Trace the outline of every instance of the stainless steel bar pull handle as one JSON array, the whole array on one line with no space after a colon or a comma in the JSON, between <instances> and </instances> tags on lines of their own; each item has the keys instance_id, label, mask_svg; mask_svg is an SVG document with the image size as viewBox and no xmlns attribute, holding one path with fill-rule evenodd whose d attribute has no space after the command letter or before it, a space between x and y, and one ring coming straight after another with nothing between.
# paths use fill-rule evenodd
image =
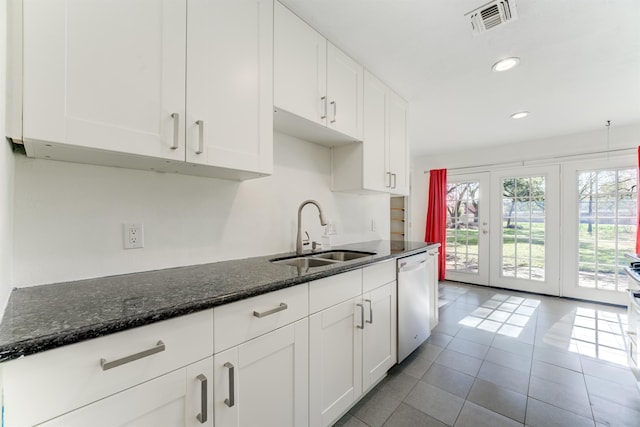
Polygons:
<instances>
[{"instance_id":1,"label":"stainless steel bar pull handle","mask_svg":"<svg viewBox=\"0 0 640 427\"><path fill-rule=\"evenodd\" d=\"M323 112L320 118L322 119L326 119L327 115L327 101L326 96L321 97L321 99L323 103Z\"/></svg>"},{"instance_id":2,"label":"stainless steel bar pull handle","mask_svg":"<svg viewBox=\"0 0 640 427\"><path fill-rule=\"evenodd\" d=\"M201 392L201 412L197 416L197 420L202 424L206 423L208 418L207 407L207 403L208 399L207 394L207 378L202 374L200 374L196 377L199 382L200 380Z\"/></svg>"},{"instance_id":3,"label":"stainless steel bar pull handle","mask_svg":"<svg viewBox=\"0 0 640 427\"><path fill-rule=\"evenodd\" d=\"M172 117L174 122L173 137L173 144L170 149L175 149L179 148L179 123L180 117L179 113L171 113L171 119Z\"/></svg>"},{"instance_id":4,"label":"stainless steel bar pull handle","mask_svg":"<svg viewBox=\"0 0 640 427\"><path fill-rule=\"evenodd\" d=\"M422 261L408 267L404 267L406 264L407 263L401 264L400 268L402 269L402 272L407 272L412 271L423 267L425 266L421 265L426 263L426 260L422 260Z\"/></svg>"},{"instance_id":5,"label":"stainless steel bar pull handle","mask_svg":"<svg viewBox=\"0 0 640 427\"><path fill-rule=\"evenodd\" d=\"M229 397L223 402L229 407L233 407L235 404L235 393L234 378L235 368L231 363L227 362L223 366L229 369Z\"/></svg>"},{"instance_id":6,"label":"stainless steel bar pull handle","mask_svg":"<svg viewBox=\"0 0 640 427\"><path fill-rule=\"evenodd\" d=\"M387 182L385 183L385 187L390 188L391 188L391 178L392 174L390 172L386 172L385 174L387 177Z\"/></svg>"},{"instance_id":7,"label":"stainless steel bar pull handle","mask_svg":"<svg viewBox=\"0 0 640 427\"><path fill-rule=\"evenodd\" d=\"M119 366L133 361L138 360L163 351L166 349L165 345L163 341L159 340L155 347L118 359L112 361L108 361L102 357L99 361L103 371L105 371Z\"/></svg>"},{"instance_id":8,"label":"stainless steel bar pull handle","mask_svg":"<svg viewBox=\"0 0 640 427\"><path fill-rule=\"evenodd\" d=\"M332 104L333 108L333 120L332 118L331 123L335 123L336 122L337 110L337 103L334 101L333 101L329 104Z\"/></svg>"},{"instance_id":9,"label":"stainless steel bar pull handle","mask_svg":"<svg viewBox=\"0 0 640 427\"><path fill-rule=\"evenodd\" d=\"M260 318L265 317L270 315L287 309L288 307L286 303L282 302L278 307L262 312L253 311L253 316Z\"/></svg>"},{"instance_id":10,"label":"stainless steel bar pull handle","mask_svg":"<svg viewBox=\"0 0 640 427\"><path fill-rule=\"evenodd\" d=\"M365 322L373 325L373 318L372 301L369 299L365 299L364 301L368 303L369 303L369 320Z\"/></svg>"},{"instance_id":11,"label":"stainless steel bar pull handle","mask_svg":"<svg viewBox=\"0 0 640 427\"><path fill-rule=\"evenodd\" d=\"M198 154L202 154L204 151L204 122L203 120L200 120L196 121L196 124L199 128L199 133L198 148L195 153Z\"/></svg>"},{"instance_id":12,"label":"stainless steel bar pull handle","mask_svg":"<svg viewBox=\"0 0 640 427\"><path fill-rule=\"evenodd\" d=\"M357 328L362 329L364 329L365 320L364 319L364 305L362 304L356 304L361 310L361 325L358 325Z\"/></svg>"},{"instance_id":13,"label":"stainless steel bar pull handle","mask_svg":"<svg viewBox=\"0 0 640 427\"><path fill-rule=\"evenodd\" d=\"M395 189L396 187L397 181L397 177L395 173L392 173L391 175L393 178L393 186L390 188Z\"/></svg>"}]
</instances>

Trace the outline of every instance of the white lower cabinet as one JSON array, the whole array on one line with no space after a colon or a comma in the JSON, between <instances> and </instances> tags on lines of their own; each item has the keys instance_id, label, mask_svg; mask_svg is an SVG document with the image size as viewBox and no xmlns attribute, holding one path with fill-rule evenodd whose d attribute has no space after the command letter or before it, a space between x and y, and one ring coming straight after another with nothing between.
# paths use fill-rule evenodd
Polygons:
<instances>
[{"instance_id":1,"label":"white lower cabinet","mask_svg":"<svg viewBox=\"0 0 640 427\"><path fill-rule=\"evenodd\" d=\"M296 322L217 354L214 357L214 400L215 422L216 427L228 426L295 427L308 425L308 320L305 318Z\"/></svg>"},{"instance_id":2,"label":"white lower cabinet","mask_svg":"<svg viewBox=\"0 0 640 427\"><path fill-rule=\"evenodd\" d=\"M309 343L310 355L309 396L310 426L328 426L335 422L367 391L381 380L396 362L396 296L395 261L373 265L363 269L323 279L310 283L310 306L320 308L316 302L321 301L327 307L309 317ZM338 287L343 293L346 288L357 295L336 304L334 296Z\"/></svg>"},{"instance_id":3,"label":"white lower cabinet","mask_svg":"<svg viewBox=\"0 0 640 427\"><path fill-rule=\"evenodd\" d=\"M430 309L430 328L432 329L436 327L439 321L439 293L438 282L439 250L438 248L427 251L427 285L431 292L430 297L432 305Z\"/></svg>"},{"instance_id":4,"label":"white lower cabinet","mask_svg":"<svg viewBox=\"0 0 640 427\"><path fill-rule=\"evenodd\" d=\"M210 357L204 360L164 375L91 404L39 425L46 427L82 427L91 426L95 427L120 426L153 427L162 425L191 427L202 426L213 427L211 372L214 360Z\"/></svg>"},{"instance_id":5,"label":"white lower cabinet","mask_svg":"<svg viewBox=\"0 0 640 427\"><path fill-rule=\"evenodd\" d=\"M396 263L393 259L311 282L227 304L208 310L48 351L2 364L3 426L166 426L271 427L328 426L335 422L369 390L382 379L397 360L396 325ZM436 249L432 261L438 258Z\"/></svg>"},{"instance_id":6,"label":"white lower cabinet","mask_svg":"<svg viewBox=\"0 0 640 427\"><path fill-rule=\"evenodd\" d=\"M83 426L106 425L127 425L130 420L134 425L154 425L151 421L147 424L140 417L153 417L152 413L177 415L175 405L180 403L183 422L174 425L193 425L185 422L199 413L179 402L200 402L200 381L195 379L201 374L211 383L211 360L208 367L200 364L213 355L213 309L199 312L58 348L3 363L1 369L3 408L3 427L21 427L39 425L46 421L56 420L53 425L78 425Z\"/></svg>"},{"instance_id":7,"label":"white lower cabinet","mask_svg":"<svg viewBox=\"0 0 640 427\"><path fill-rule=\"evenodd\" d=\"M362 394L362 327L359 308L360 298L354 298L310 316L310 375L309 379L310 399L310 426L326 426L331 424L355 402Z\"/></svg>"},{"instance_id":8,"label":"white lower cabinet","mask_svg":"<svg viewBox=\"0 0 640 427\"><path fill-rule=\"evenodd\" d=\"M366 391L378 382L396 362L396 331L397 313L396 299L397 289L395 280L364 295L363 299L365 310L365 324L363 340L363 390Z\"/></svg>"}]
</instances>

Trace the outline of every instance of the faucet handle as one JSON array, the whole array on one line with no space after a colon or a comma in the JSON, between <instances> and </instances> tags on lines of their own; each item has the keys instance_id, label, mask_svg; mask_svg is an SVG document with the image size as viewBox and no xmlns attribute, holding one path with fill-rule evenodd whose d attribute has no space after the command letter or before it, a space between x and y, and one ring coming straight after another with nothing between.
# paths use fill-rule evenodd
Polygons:
<instances>
[{"instance_id":1,"label":"faucet handle","mask_svg":"<svg viewBox=\"0 0 640 427\"><path fill-rule=\"evenodd\" d=\"M306 246L310 244L310 237L307 231L305 231L306 239L303 240L303 246Z\"/></svg>"}]
</instances>

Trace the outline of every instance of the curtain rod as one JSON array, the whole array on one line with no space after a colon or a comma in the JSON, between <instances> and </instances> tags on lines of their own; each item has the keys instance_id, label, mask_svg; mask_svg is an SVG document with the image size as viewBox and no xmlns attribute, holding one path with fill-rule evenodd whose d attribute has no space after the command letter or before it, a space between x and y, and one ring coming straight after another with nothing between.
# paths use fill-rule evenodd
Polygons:
<instances>
[{"instance_id":1,"label":"curtain rod","mask_svg":"<svg viewBox=\"0 0 640 427\"><path fill-rule=\"evenodd\" d=\"M523 167L531 165L538 165L563 161L581 160L582 159L586 160L600 155L619 154L617 155L631 154L635 153L636 148L625 148L606 151L599 151L579 154L559 156L543 157L539 157L534 159L508 162L486 164L454 168L448 168L448 172L478 171L484 169L498 167L502 168L515 167ZM425 170L424 173L429 173L429 170Z\"/></svg>"}]
</instances>

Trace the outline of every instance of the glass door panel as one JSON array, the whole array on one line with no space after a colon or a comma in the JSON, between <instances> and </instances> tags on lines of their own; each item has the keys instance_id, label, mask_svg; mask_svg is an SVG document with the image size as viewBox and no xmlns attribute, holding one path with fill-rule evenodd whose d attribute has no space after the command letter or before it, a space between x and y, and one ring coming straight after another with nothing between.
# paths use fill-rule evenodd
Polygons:
<instances>
[{"instance_id":1,"label":"glass door panel","mask_svg":"<svg viewBox=\"0 0 640 427\"><path fill-rule=\"evenodd\" d=\"M559 266L557 254L558 250L559 208L557 185L559 174L558 167L542 167L496 172L493 179L494 190L493 196L500 201L501 215L493 217L492 228L495 230L491 250L493 262L491 272L491 285L556 295L559 293L558 276Z\"/></svg>"},{"instance_id":2,"label":"glass door panel","mask_svg":"<svg viewBox=\"0 0 640 427\"><path fill-rule=\"evenodd\" d=\"M540 176L529 177L507 178L502 179L503 199L503 212L507 212L503 218L501 231L502 235L502 249L503 257L502 274L506 277L514 277L527 280L535 280L544 281L545 275L544 255L545 239L544 192L545 176ZM534 206L538 209L534 213Z\"/></svg>"},{"instance_id":3,"label":"glass door panel","mask_svg":"<svg viewBox=\"0 0 640 427\"><path fill-rule=\"evenodd\" d=\"M488 285L488 263L489 253L488 248L489 216L489 177L485 172L480 174L449 176L447 186L447 232L446 255L446 279Z\"/></svg>"}]
</instances>

